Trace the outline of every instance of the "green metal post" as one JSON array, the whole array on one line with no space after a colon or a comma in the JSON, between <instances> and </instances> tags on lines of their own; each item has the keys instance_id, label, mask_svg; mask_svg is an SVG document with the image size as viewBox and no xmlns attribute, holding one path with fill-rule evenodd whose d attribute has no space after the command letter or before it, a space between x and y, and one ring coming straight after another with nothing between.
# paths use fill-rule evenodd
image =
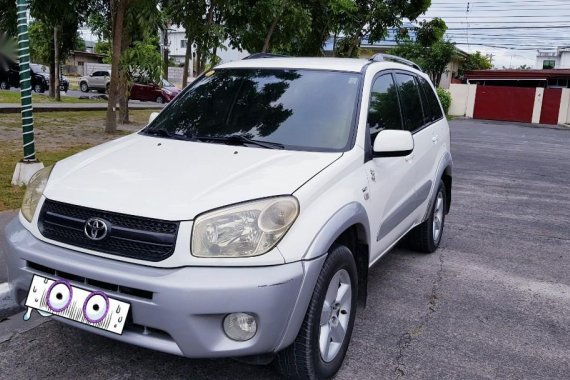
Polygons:
<instances>
[{"instance_id":1,"label":"green metal post","mask_svg":"<svg viewBox=\"0 0 570 380\"><path fill-rule=\"evenodd\" d=\"M18 49L20 77L21 99L21 108L23 139L23 149L24 157L23 161L36 161L34 138L33 115L31 88L31 80L29 64L29 43L27 19L28 0L17 0L17 12L18 22L17 26L18 32Z\"/></svg>"}]
</instances>

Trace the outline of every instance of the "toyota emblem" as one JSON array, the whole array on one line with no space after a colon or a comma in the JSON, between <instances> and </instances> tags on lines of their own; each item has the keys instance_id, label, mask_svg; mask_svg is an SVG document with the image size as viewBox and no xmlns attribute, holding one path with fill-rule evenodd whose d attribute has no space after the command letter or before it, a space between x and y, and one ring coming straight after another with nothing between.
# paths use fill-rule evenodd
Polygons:
<instances>
[{"instance_id":1,"label":"toyota emblem","mask_svg":"<svg viewBox=\"0 0 570 380\"><path fill-rule=\"evenodd\" d=\"M102 240L108 235L109 229L108 223L102 219L94 217L87 220L85 224L84 231L85 235L90 239L96 241Z\"/></svg>"}]
</instances>

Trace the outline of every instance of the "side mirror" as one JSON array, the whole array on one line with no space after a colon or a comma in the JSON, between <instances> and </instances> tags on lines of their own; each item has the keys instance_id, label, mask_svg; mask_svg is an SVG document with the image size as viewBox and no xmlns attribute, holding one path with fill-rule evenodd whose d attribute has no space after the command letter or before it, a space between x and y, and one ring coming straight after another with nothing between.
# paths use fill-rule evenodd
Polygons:
<instances>
[{"instance_id":1,"label":"side mirror","mask_svg":"<svg viewBox=\"0 0 570 380\"><path fill-rule=\"evenodd\" d=\"M411 132L403 130L382 130L377 134L373 147L374 157L401 157L410 155L414 148L414 141Z\"/></svg>"},{"instance_id":2,"label":"side mirror","mask_svg":"<svg viewBox=\"0 0 570 380\"><path fill-rule=\"evenodd\" d=\"M159 115L159 112L152 112L149 117L148 125L149 124Z\"/></svg>"}]
</instances>

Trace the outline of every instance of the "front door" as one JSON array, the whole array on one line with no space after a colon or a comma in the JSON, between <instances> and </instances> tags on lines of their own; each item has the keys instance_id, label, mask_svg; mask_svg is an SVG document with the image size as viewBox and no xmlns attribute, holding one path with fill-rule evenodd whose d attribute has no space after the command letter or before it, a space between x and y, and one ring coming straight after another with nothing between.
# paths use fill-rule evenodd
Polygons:
<instances>
[{"instance_id":1,"label":"front door","mask_svg":"<svg viewBox=\"0 0 570 380\"><path fill-rule=\"evenodd\" d=\"M367 202L371 233L371 262L373 262L402 236L413 222L410 217L410 198L414 196L415 187L414 178L410 174L412 163L411 155L406 157L384 157L372 158L365 163L365 168L368 178L370 202ZM369 101L367 127L370 133L370 143L369 150L374 145L374 140L380 131L384 129L402 129L402 120L397 88L394 80L393 73L380 73L373 83Z\"/></svg>"}]
</instances>

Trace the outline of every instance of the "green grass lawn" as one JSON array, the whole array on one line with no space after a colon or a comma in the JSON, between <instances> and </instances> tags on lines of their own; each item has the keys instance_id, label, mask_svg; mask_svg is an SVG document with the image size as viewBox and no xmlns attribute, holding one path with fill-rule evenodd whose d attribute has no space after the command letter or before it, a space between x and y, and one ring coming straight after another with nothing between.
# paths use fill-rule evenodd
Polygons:
<instances>
[{"instance_id":1,"label":"green grass lawn","mask_svg":"<svg viewBox=\"0 0 570 380\"><path fill-rule=\"evenodd\" d=\"M105 134L104 129L105 111L92 111L36 113L34 117L37 158L47 166L76 153L91 147L117 138L133 132L145 125L152 110L135 110L130 112L131 124L120 126L115 134ZM26 187L11 186L11 180L16 164L22 157L21 122L19 114L0 114L0 211L19 209Z\"/></svg>"},{"instance_id":2,"label":"green grass lawn","mask_svg":"<svg viewBox=\"0 0 570 380\"><path fill-rule=\"evenodd\" d=\"M105 100L97 99L79 99L74 97L66 96L61 95L61 102L56 102L55 99L48 97L47 92L43 94L32 93L32 102L35 103L97 103L106 102ZM13 103L20 104L20 92L0 90L0 103Z\"/></svg>"}]
</instances>

